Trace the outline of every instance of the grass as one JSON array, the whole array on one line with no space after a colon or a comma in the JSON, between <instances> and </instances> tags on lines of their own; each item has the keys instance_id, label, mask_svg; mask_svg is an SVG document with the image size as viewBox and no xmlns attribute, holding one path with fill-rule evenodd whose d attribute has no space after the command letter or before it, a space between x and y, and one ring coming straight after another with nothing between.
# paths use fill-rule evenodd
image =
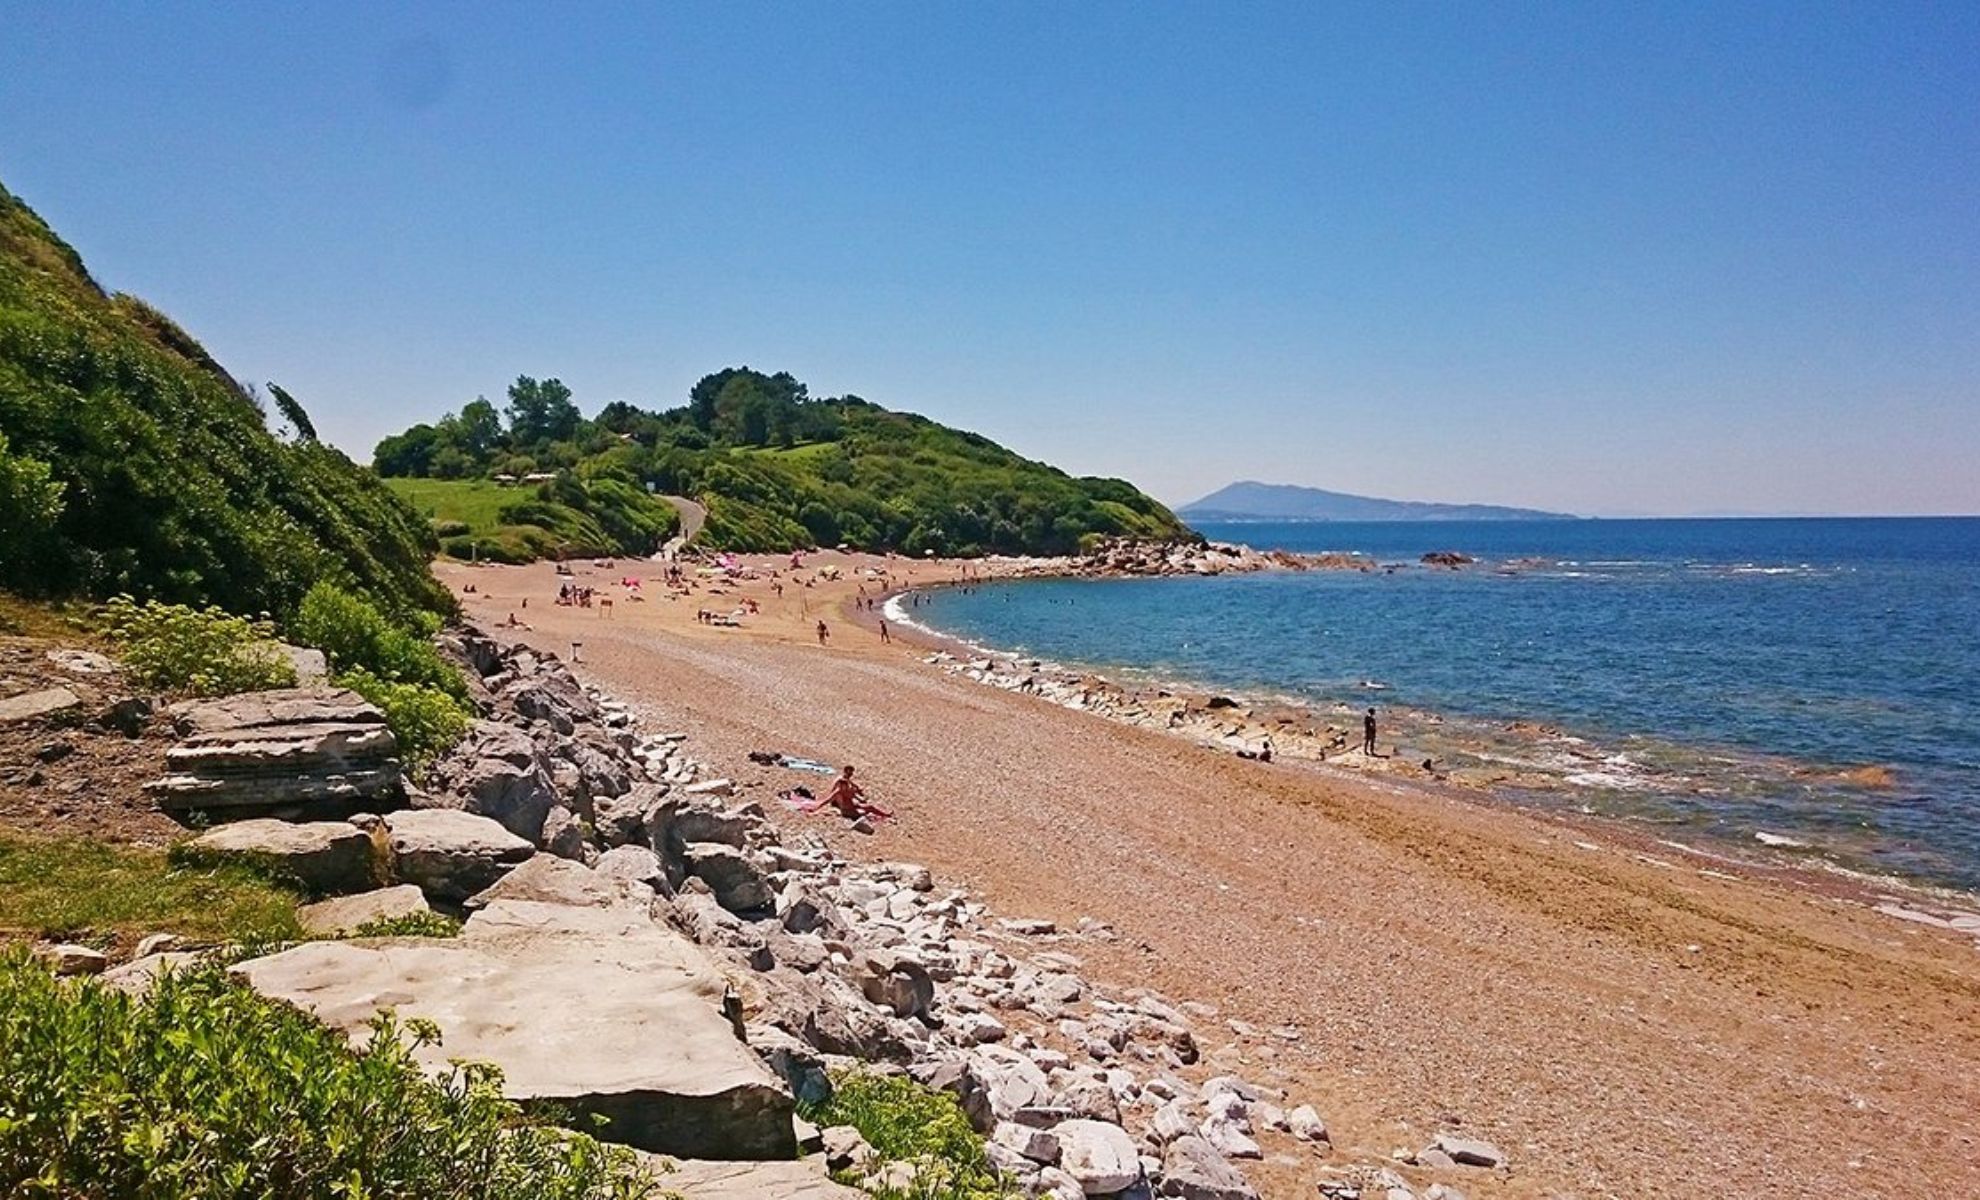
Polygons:
<instances>
[{"instance_id":1,"label":"grass","mask_svg":"<svg viewBox=\"0 0 1980 1200\"><path fill-rule=\"evenodd\" d=\"M9 934L106 944L128 941L156 932L171 932L193 940L258 943L302 938L296 919L297 895L240 866L183 867L172 864L163 850L115 846L71 839L45 840L0 832L0 938Z\"/></svg>"},{"instance_id":2,"label":"grass","mask_svg":"<svg viewBox=\"0 0 1980 1200\"><path fill-rule=\"evenodd\" d=\"M990 1169L984 1158L984 1140L973 1130L954 1095L924 1087L907 1078L854 1070L835 1074L833 1096L822 1104L804 1106L803 1117L822 1128L848 1124L859 1131L884 1164L903 1161L917 1166L916 1184L910 1192L898 1192L882 1189L872 1192L883 1200L1004 1200L1022 1193ZM848 1177L840 1182L858 1183Z\"/></svg>"},{"instance_id":3,"label":"grass","mask_svg":"<svg viewBox=\"0 0 1980 1200\"><path fill-rule=\"evenodd\" d=\"M95 606L85 603L27 599L0 589L0 636L17 636L61 641L68 645L96 648L101 645L100 622Z\"/></svg>"},{"instance_id":4,"label":"grass","mask_svg":"<svg viewBox=\"0 0 1980 1200\"><path fill-rule=\"evenodd\" d=\"M535 487L503 486L487 480L457 480L390 478L385 480L386 485L430 521L455 521L467 524L470 534L491 535L502 525L498 512L503 506L533 496Z\"/></svg>"}]
</instances>

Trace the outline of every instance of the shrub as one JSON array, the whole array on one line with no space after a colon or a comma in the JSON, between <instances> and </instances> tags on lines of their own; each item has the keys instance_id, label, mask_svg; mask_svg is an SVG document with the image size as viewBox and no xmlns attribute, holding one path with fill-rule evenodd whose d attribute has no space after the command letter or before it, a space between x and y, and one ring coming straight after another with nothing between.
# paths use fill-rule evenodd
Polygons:
<instances>
[{"instance_id":1,"label":"shrub","mask_svg":"<svg viewBox=\"0 0 1980 1200\"><path fill-rule=\"evenodd\" d=\"M217 696L296 685L295 667L275 643L271 624L233 616L212 605L204 608L150 601L139 603L127 594L114 597L106 607L106 623L128 669L146 686L204 696Z\"/></svg>"},{"instance_id":2,"label":"shrub","mask_svg":"<svg viewBox=\"0 0 1980 1200\"><path fill-rule=\"evenodd\" d=\"M361 667L336 674L336 682L356 692L381 710L396 739L409 774L417 772L458 743L467 734L473 715L466 705L441 689L414 683L398 683L378 677Z\"/></svg>"},{"instance_id":3,"label":"shrub","mask_svg":"<svg viewBox=\"0 0 1980 1200\"><path fill-rule=\"evenodd\" d=\"M354 1200L358 1197L447 1200L627 1200L653 1194L655 1182L627 1152L539 1123L501 1095L499 1073L485 1065L459 1064L430 1079L413 1052L437 1039L431 1024L376 1017L368 1043L358 1048L297 1010L259 996L213 967L164 974L144 996L132 997L92 981L62 982L18 949L0 956L0 1193L19 1198L118 1197L201 1200L274 1195L290 1200Z\"/></svg>"},{"instance_id":4,"label":"shrub","mask_svg":"<svg viewBox=\"0 0 1980 1200\"><path fill-rule=\"evenodd\" d=\"M436 536L443 539L467 535L470 531L470 527L467 522L460 520L451 520L435 519L432 523L433 530Z\"/></svg>"},{"instance_id":5,"label":"shrub","mask_svg":"<svg viewBox=\"0 0 1980 1200\"><path fill-rule=\"evenodd\" d=\"M326 581L319 581L305 594L294 622L293 633L300 641L324 651L336 675L361 670L390 683L421 685L457 697L466 696L465 685L458 671L443 658L428 639L433 629L414 630L393 622L367 599Z\"/></svg>"},{"instance_id":6,"label":"shrub","mask_svg":"<svg viewBox=\"0 0 1980 1200\"><path fill-rule=\"evenodd\" d=\"M849 1125L857 1129L884 1162L910 1162L917 1167L916 1185L911 1192L875 1191L884 1200L1003 1200L1021 1192L987 1166L982 1138L975 1133L954 1096L927 1088L905 1077L850 1071L834 1074L834 1094L822 1104L805 1106L804 1117L818 1126Z\"/></svg>"}]
</instances>

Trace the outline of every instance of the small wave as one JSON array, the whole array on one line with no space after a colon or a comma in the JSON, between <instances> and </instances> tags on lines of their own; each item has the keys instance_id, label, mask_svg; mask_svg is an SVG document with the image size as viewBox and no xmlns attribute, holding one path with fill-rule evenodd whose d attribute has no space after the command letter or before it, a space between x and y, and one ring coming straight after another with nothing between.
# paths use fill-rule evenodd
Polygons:
<instances>
[{"instance_id":1,"label":"small wave","mask_svg":"<svg viewBox=\"0 0 1980 1200\"><path fill-rule=\"evenodd\" d=\"M1811 843L1791 837L1762 831L1755 831L1754 838L1762 844L1770 847L1785 848L1809 848Z\"/></svg>"},{"instance_id":2,"label":"small wave","mask_svg":"<svg viewBox=\"0 0 1980 1200\"><path fill-rule=\"evenodd\" d=\"M1646 781L1634 777L1604 772L1577 772L1565 776L1565 782L1577 786L1610 790L1639 790L1649 785Z\"/></svg>"}]
</instances>

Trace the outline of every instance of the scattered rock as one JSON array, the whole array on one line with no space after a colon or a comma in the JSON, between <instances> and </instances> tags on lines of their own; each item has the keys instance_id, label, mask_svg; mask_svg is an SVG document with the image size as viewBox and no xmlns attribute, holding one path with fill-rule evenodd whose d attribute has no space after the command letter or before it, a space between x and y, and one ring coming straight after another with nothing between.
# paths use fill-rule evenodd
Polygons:
<instances>
[{"instance_id":1,"label":"scattered rock","mask_svg":"<svg viewBox=\"0 0 1980 1200\"><path fill-rule=\"evenodd\" d=\"M1300 1105L1285 1115L1289 1131L1297 1139L1307 1142L1330 1142L1330 1136L1324 1121L1311 1105Z\"/></svg>"},{"instance_id":2,"label":"scattered rock","mask_svg":"<svg viewBox=\"0 0 1980 1200\"><path fill-rule=\"evenodd\" d=\"M37 947L36 953L46 961L56 976L100 975L108 968L109 959L102 951L72 942Z\"/></svg>"},{"instance_id":3,"label":"scattered rock","mask_svg":"<svg viewBox=\"0 0 1980 1200\"><path fill-rule=\"evenodd\" d=\"M527 901L583 907L635 906L644 911L654 897L650 888L601 874L579 863L547 854L538 854L523 862L487 888L468 898L462 906L469 911L479 910L498 900Z\"/></svg>"},{"instance_id":4,"label":"scattered rock","mask_svg":"<svg viewBox=\"0 0 1980 1200\"><path fill-rule=\"evenodd\" d=\"M1458 1164L1470 1166L1490 1168L1502 1165L1506 1161L1503 1154L1494 1144L1447 1133L1438 1135L1432 1142L1431 1149L1442 1151Z\"/></svg>"},{"instance_id":5,"label":"scattered rock","mask_svg":"<svg viewBox=\"0 0 1980 1200\"><path fill-rule=\"evenodd\" d=\"M303 906L298 911L298 921L305 930L314 934L333 937L349 934L374 921L406 917L432 911L419 887L412 884L403 884L351 895L338 897Z\"/></svg>"},{"instance_id":6,"label":"scattered rock","mask_svg":"<svg viewBox=\"0 0 1980 1200\"><path fill-rule=\"evenodd\" d=\"M77 709L82 703L77 694L64 686L34 691L0 699L0 724L41 718Z\"/></svg>"},{"instance_id":7,"label":"scattered rock","mask_svg":"<svg viewBox=\"0 0 1980 1200\"><path fill-rule=\"evenodd\" d=\"M1062 1123L1054 1130L1061 1147L1060 1167L1090 1196L1105 1195L1122 1191L1136 1184L1142 1177L1142 1167L1132 1139L1118 1126L1087 1120L1074 1120Z\"/></svg>"},{"instance_id":8,"label":"scattered rock","mask_svg":"<svg viewBox=\"0 0 1980 1200\"><path fill-rule=\"evenodd\" d=\"M1237 1171L1230 1167L1210 1144L1198 1137L1184 1136L1168 1143L1163 1154L1161 1183L1157 1194L1166 1197L1178 1197L1184 1200L1258 1200L1258 1194Z\"/></svg>"},{"instance_id":9,"label":"scattered rock","mask_svg":"<svg viewBox=\"0 0 1980 1200\"><path fill-rule=\"evenodd\" d=\"M262 817L218 826L194 839L188 848L203 858L247 863L276 875L292 879L318 895L341 895L375 888L384 876L376 846L369 835L345 821L294 823Z\"/></svg>"},{"instance_id":10,"label":"scattered rock","mask_svg":"<svg viewBox=\"0 0 1980 1200\"><path fill-rule=\"evenodd\" d=\"M735 847L718 843L696 843L686 845L684 856L687 872L706 882L723 908L735 913L752 913L774 908L775 897L762 870Z\"/></svg>"},{"instance_id":11,"label":"scattered rock","mask_svg":"<svg viewBox=\"0 0 1980 1200\"><path fill-rule=\"evenodd\" d=\"M452 809L407 810L385 816L397 877L420 887L430 898L450 902L459 902L489 887L536 852L531 844L488 818Z\"/></svg>"},{"instance_id":12,"label":"scattered rock","mask_svg":"<svg viewBox=\"0 0 1980 1200\"><path fill-rule=\"evenodd\" d=\"M822 1130L823 1152L826 1168L831 1172L852 1171L863 1175L868 1172L877 1160L877 1155L858 1130L850 1126L834 1126Z\"/></svg>"}]
</instances>

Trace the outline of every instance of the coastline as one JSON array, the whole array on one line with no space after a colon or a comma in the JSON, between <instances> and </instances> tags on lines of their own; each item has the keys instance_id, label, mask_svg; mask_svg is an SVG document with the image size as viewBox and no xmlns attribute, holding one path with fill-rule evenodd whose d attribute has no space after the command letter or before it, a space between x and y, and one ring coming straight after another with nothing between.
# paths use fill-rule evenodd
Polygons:
<instances>
[{"instance_id":1,"label":"coastline","mask_svg":"<svg viewBox=\"0 0 1980 1200\"><path fill-rule=\"evenodd\" d=\"M1265 765L938 672L918 634L882 646L873 613L853 608L865 569L887 570L890 586L929 586L954 576L956 565L819 555L844 577L776 597L765 579L600 612L546 607L557 586L551 568L440 567L476 619L491 626L530 595L519 637L560 652L580 641L578 670L718 749L725 764L758 747L852 762L904 819L867 840L829 825L820 832L869 856L908 856L966 882L1008 912L1107 920L1124 935L1093 967L1117 981L1217 1003L1247 1029L1295 1028L1298 1042L1233 1032L1214 1052L1328 1100L1342 1150L1382 1155L1447 1117L1514 1150L1521 1165L1504 1187L1473 1188L1473 1196L1637 1193L1876 1195L1897 1182L1957 1195L1980 1190L1963 1130L1980 1093L1980 960L1968 935L1885 914L1843 890L1671 850L1603 823L1525 812L1451 790L1278 762ZM715 592L762 606L742 629L695 623L693 609ZM1266 1195L1312 1195L1311 1165L1267 1162ZM580 578L603 583L632 568L579 567ZM811 625L830 620L832 644L816 646ZM740 773L745 793L778 780Z\"/></svg>"}]
</instances>

